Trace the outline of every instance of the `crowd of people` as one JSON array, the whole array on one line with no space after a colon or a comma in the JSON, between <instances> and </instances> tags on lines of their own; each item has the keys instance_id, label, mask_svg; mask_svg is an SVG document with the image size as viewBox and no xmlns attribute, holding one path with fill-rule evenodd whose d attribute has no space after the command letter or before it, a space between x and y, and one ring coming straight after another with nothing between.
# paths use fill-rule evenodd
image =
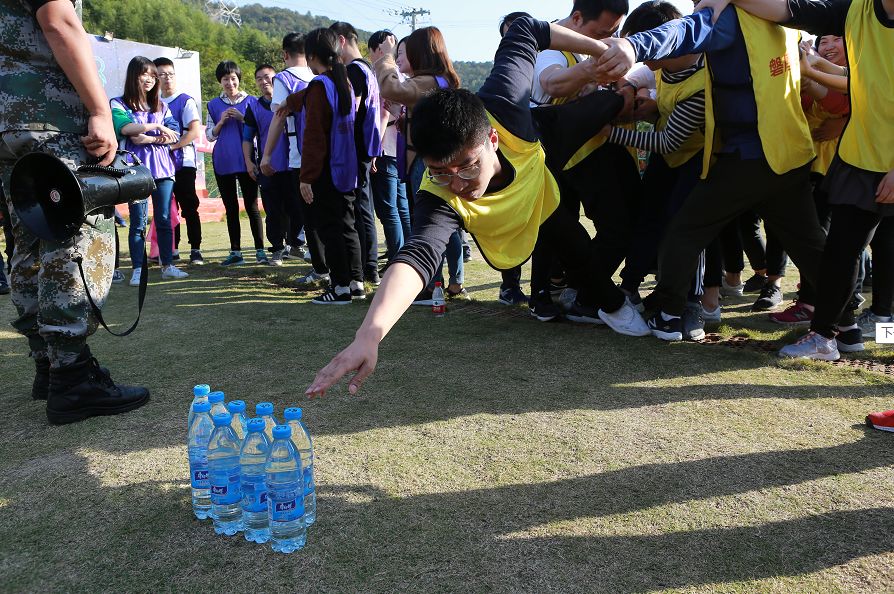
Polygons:
<instances>
[{"instance_id":1,"label":"crowd of people","mask_svg":"<svg viewBox=\"0 0 894 594\"><path fill-rule=\"evenodd\" d=\"M257 264L281 265L286 258L305 258L313 268L298 284L320 288L313 305L346 305L366 298L368 287L378 287L375 299L353 343L318 374L308 394L320 394L346 373L356 371L350 390L355 391L376 365L378 344L410 305L431 305L434 285L442 282L448 299L467 299L463 272L472 237L485 261L503 274L498 300L508 305L526 305L535 319L606 325L621 335L697 341L705 338L705 322L720 322L723 298L754 294L753 312L767 312L776 324L810 326L804 338L780 350L781 356L829 360L863 349L879 322L891 322L894 292L894 104L890 91L894 82L894 0L731 0L703 0L685 17L669 1L649 0L629 13L627 0L575 0L570 13L549 24L524 13L508 14L499 25L502 38L491 74L476 94L464 89L437 27L420 28L401 40L383 30L369 37L365 59L357 29L345 22L282 38L283 70L268 64L252 65L259 98L240 90L245 73L237 63L222 61L215 71L222 93L207 103L206 137L213 142L214 174L226 212L230 251L222 266L244 265L237 185L249 220ZM200 113L196 100L178 91L173 61L137 57L128 66L123 96L111 101L116 134L151 170L158 186L151 198L162 278L183 278L171 212L179 206L186 223L191 265L204 264L195 182ZM129 248L133 265L132 285L140 284L148 206L146 201L130 204ZM783 308L782 283L790 256L801 274L797 300ZM641 285L650 273L659 280L651 295L641 295ZM379 255L376 218L381 222L387 251ZM872 285L872 304L861 311L863 288ZM529 292L521 286L522 266L530 261ZM583 216L596 228L593 238L582 223Z\"/></svg>"}]
</instances>

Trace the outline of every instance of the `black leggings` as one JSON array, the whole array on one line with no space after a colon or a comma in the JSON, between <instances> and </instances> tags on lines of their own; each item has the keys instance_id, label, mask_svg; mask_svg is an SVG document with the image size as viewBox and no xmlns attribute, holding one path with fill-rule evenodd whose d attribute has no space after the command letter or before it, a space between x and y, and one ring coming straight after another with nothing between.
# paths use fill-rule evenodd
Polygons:
<instances>
[{"instance_id":1,"label":"black leggings","mask_svg":"<svg viewBox=\"0 0 894 594\"><path fill-rule=\"evenodd\" d=\"M264 248L263 223L258 205L258 187L255 181L245 172L223 175L214 174L226 211L227 227L232 251L241 251L241 236L240 213L236 186L237 180L242 193L245 209L248 216L255 249L260 250Z\"/></svg>"},{"instance_id":2,"label":"black leggings","mask_svg":"<svg viewBox=\"0 0 894 594\"><path fill-rule=\"evenodd\" d=\"M195 189L196 179L196 167L184 167L175 173L174 190L174 197L181 211L182 216L186 224L188 239L191 249L200 249L202 238L200 217L198 211L200 203ZM179 246L181 224L175 228L175 246Z\"/></svg>"},{"instance_id":3,"label":"black leggings","mask_svg":"<svg viewBox=\"0 0 894 594\"><path fill-rule=\"evenodd\" d=\"M833 205L831 223L821 264L819 285L811 329L827 338L834 337L836 323L847 326L853 324L853 313L845 310L852 296L857 277L862 252L872 241L874 267L872 311L878 315L890 315L894 289L894 216L887 217L849 205Z\"/></svg>"},{"instance_id":4,"label":"black leggings","mask_svg":"<svg viewBox=\"0 0 894 594\"><path fill-rule=\"evenodd\" d=\"M363 282L363 271L361 261L361 245L355 225L354 202L355 196L354 191L342 192L335 188L327 173L312 185L314 197L311 208L317 233L324 247L326 261L333 286L348 287L351 281Z\"/></svg>"}]
</instances>

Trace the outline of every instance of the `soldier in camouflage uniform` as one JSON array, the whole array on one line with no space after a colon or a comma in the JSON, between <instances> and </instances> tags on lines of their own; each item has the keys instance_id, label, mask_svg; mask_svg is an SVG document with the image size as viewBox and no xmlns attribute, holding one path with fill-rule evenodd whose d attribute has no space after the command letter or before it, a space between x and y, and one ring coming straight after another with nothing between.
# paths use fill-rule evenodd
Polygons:
<instances>
[{"instance_id":1,"label":"soldier in camouflage uniform","mask_svg":"<svg viewBox=\"0 0 894 594\"><path fill-rule=\"evenodd\" d=\"M82 254L89 292L100 307L107 297L114 268L115 248L112 219L101 215L90 217L75 237L65 242L41 241L18 221L10 196L6 198L15 247L11 262L11 297L19 316L12 325L26 337L37 369L32 393L33 399L47 399L47 416L51 423L75 422L91 416L120 413L142 406L149 398L148 390L116 385L91 355L85 339L97 329L73 255ZM115 142L108 102L96 72L93 54L72 0L4 0L0 7L0 108L0 178L9 192L9 177L16 159L31 151L48 152L72 167L87 161L88 153L101 158L104 165L114 156ZM43 34L41 26L52 25L53 35L49 38Z\"/></svg>"}]
</instances>

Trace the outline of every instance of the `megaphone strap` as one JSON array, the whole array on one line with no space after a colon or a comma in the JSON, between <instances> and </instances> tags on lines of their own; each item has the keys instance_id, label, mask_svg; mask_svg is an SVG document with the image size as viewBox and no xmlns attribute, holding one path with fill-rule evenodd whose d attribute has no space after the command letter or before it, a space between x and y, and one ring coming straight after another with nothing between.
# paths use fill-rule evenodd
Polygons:
<instances>
[{"instance_id":1,"label":"megaphone strap","mask_svg":"<svg viewBox=\"0 0 894 594\"><path fill-rule=\"evenodd\" d=\"M80 165L77 170L79 172L98 173L115 177L123 177L131 171L123 168L117 168L108 166L92 165Z\"/></svg>"},{"instance_id":2,"label":"megaphone strap","mask_svg":"<svg viewBox=\"0 0 894 594\"><path fill-rule=\"evenodd\" d=\"M138 291L138 314L136 319L133 323L130 328L122 333L117 333L111 330L105 321L99 308L94 301L90 293L83 266L83 259L80 253L76 251L71 260L77 263L80 276L82 280L85 292L93 313L100 325L108 332L114 336L119 337L125 337L131 334L137 327L139 323L145 300L148 282L148 259L144 242L143 253L144 270L141 275Z\"/></svg>"}]
</instances>

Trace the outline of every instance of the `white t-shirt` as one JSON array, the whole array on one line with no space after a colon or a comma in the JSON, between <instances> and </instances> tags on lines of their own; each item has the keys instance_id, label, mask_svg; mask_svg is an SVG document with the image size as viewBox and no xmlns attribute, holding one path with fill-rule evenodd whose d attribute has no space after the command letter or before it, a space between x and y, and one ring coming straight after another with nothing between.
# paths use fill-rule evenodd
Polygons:
<instances>
[{"instance_id":1,"label":"white t-shirt","mask_svg":"<svg viewBox=\"0 0 894 594\"><path fill-rule=\"evenodd\" d=\"M539 105L547 104L553 98L545 92L540 83L540 76L546 69L552 66L557 65L563 68L568 68L574 65L569 63L566 57L561 51L555 50L546 50L539 53L536 60L532 93L531 94L531 107L535 107ZM582 57L576 55L580 62Z\"/></svg>"},{"instance_id":2,"label":"white t-shirt","mask_svg":"<svg viewBox=\"0 0 894 594\"><path fill-rule=\"evenodd\" d=\"M184 105L180 120L181 130L181 135L186 133L190 124L194 121L202 122L200 112L195 100L190 97ZM189 167L196 168L196 151L193 143L183 147L183 167ZM168 105L181 94L178 93L169 97L161 97L163 102Z\"/></svg>"},{"instance_id":3,"label":"white t-shirt","mask_svg":"<svg viewBox=\"0 0 894 594\"><path fill-rule=\"evenodd\" d=\"M299 151L297 138L295 135L295 127L294 118L289 117L286 124L287 128L289 143L289 165L290 169L299 169L301 166L301 156ZM281 104L285 102L290 92L281 81L274 79L271 109L275 112ZM309 67L290 67L287 70L299 79L309 83L315 76Z\"/></svg>"}]
</instances>

